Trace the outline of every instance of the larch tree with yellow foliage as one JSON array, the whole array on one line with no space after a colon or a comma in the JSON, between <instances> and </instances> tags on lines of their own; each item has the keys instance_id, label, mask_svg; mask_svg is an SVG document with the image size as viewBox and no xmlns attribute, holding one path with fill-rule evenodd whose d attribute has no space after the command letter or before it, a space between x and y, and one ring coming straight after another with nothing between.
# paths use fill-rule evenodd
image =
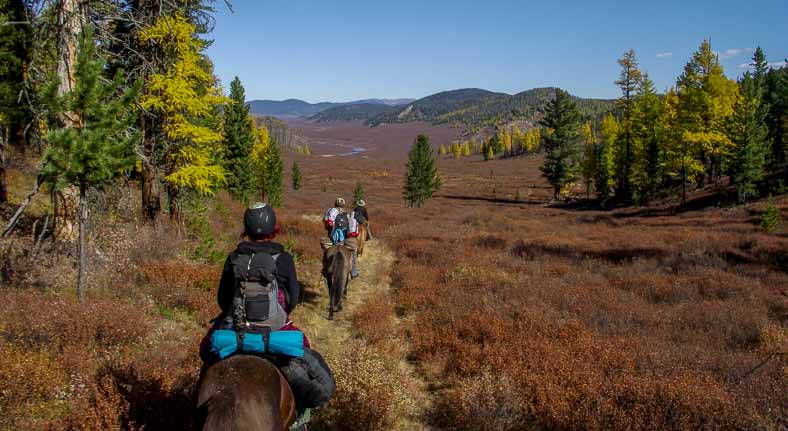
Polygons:
<instances>
[{"instance_id":1,"label":"larch tree with yellow foliage","mask_svg":"<svg viewBox=\"0 0 788 431\"><path fill-rule=\"evenodd\" d=\"M611 114L603 118L601 127L602 143L598 147L596 158L597 164L596 171L595 186L598 197L602 204L605 204L611 196L611 191L615 183L615 176L616 172L615 161L616 159L615 154L621 129L620 122Z\"/></svg>"},{"instance_id":2,"label":"larch tree with yellow foliage","mask_svg":"<svg viewBox=\"0 0 788 431\"><path fill-rule=\"evenodd\" d=\"M440 144L439 149L439 155L445 155L447 154L447 150L444 144Z\"/></svg>"},{"instance_id":3,"label":"larch tree with yellow foliage","mask_svg":"<svg viewBox=\"0 0 788 431\"><path fill-rule=\"evenodd\" d=\"M582 129L583 140L584 146L583 157L581 165L583 180L586 186L587 195L587 199L590 199L593 181L595 176L597 164L596 158L597 148L596 136L595 136L591 122L588 121L583 124Z\"/></svg>"},{"instance_id":4,"label":"larch tree with yellow foliage","mask_svg":"<svg viewBox=\"0 0 788 431\"><path fill-rule=\"evenodd\" d=\"M257 138L251 152L251 158L254 169L254 174L255 180L261 199L267 202L274 207L278 207L282 205L282 197L283 193L282 178L283 163L281 157L278 146L271 140L268 129L262 123L257 129Z\"/></svg>"},{"instance_id":5,"label":"larch tree with yellow foliage","mask_svg":"<svg viewBox=\"0 0 788 431\"><path fill-rule=\"evenodd\" d=\"M170 197L170 216L178 216L178 197L181 190L186 189L192 190L201 195L211 195L226 182L226 173L221 163L221 150L222 134L217 128L206 125L216 113L216 107L226 101L211 70L209 61L203 52L208 44L196 36L196 27L180 14L158 18L154 25L141 31L139 37L142 43L153 45L173 61L163 73L148 75L145 92L139 101L144 109L154 111L162 120L162 129L168 141L164 148L163 164ZM155 158L156 154L145 154L150 158Z\"/></svg>"},{"instance_id":6,"label":"larch tree with yellow foliage","mask_svg":"<svg viewBox=\"0 0 788 431\"><path fill-rule=\"evenodd\" d=\"M698 185L702 188L707 180L717 181L721 178L725 164L731 156L734 144L725 132L733 113L734 106L739 96L739 89L737 84L725 77L717 55L712 51L710 41L704 40L699 48L685 66L682 74L677 81L678 109L678 120L682 128L682 139L695 153L703 168L703 173L697 177Z\"/></svg>"}]
</instances>

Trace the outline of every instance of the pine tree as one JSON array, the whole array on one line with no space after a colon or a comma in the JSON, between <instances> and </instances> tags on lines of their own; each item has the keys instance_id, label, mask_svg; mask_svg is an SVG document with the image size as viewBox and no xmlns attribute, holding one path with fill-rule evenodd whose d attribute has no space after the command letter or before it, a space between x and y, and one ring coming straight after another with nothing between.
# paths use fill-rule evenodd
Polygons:
<instances>
[{"instance_id":1,"label":"pine tree","mask_svg":"<svg viewBox=\"0 0 788 431\"><path fill-rule=\"evenodd\" d=\"M440 188L442 183L436 167L428 135L420 134L416 139L409 153L409 159L406 165L407 171L404 187L403 194L406 204L410 207L420 207Z\"/></svg>"},{"instance_id":2,"label":"pine tree","mask_svg":"<svg viewBox=\"0 0 788 431\"><path fill-rule=\"evenodd\" d=\"M781 222L781 218L780 209L774 205L773 199L771 195L769 195L767 205L764 210L762 214L761 227L768 233L773 233L777 231Z\"/></svg>"},{"instance_id":3,"label":"pine tree","mask_svg":"<svg viewBox=\"0 0 788 431\"><path fill-rule=\"evenodd\" d=\"M776 172L783 170L783 177L788 177L788 60L779 68L771 68L766 75L766 90L764 96L764 100L768 106L767 124L769 131L769 139L772 144L769 154L768 161L769 170Z\"/></svg>"},{"instance_id":4,"label":"pine tree","mask_svg":"<svg viewBox=\"0 0 788 431\"><path fill-rule=\"evenodd\" d=\"M301 174L300 169L296 161L294 161L292 165L292 186L293 190L300 190L301 186Z\"/></svg>"},{"instance_id":5,"label":"pine tree","mask_svg":"<svg viewBox=\"0 0 788 431\"><path fill-rule=\"evenodd\" d=\"M278 145L272 142L269 146L265 161L265 167L266 201L273 207L281 207L283 204L283 185L282 181L283 163Z\"/></svg>"},{"instance_id":6,"label":"pine tree","mask_svg":"<svg viewBox=\"0 0 788 431\"><path fill-rule=\"evenodd\" d=\"M26 20L26 7L25 2L18 0L0 0L0 203L7 202L8 197L5 168L6 164L6 145L10 144L19 148L23 147L25 142L25 128L33 116L24 97L22 103L18 103L21 95L25 93L25 75L32 57L32 31L30 25L1 24L8 22L21 22Z\"/></svg>"},{"instance_id":7,"label":"pine tree","mask_svg":"<svg viewBox=\"0 0 788 431\"><path fill-rule=\"evenodd\" d=\"M133 105L138 91L138 87L128 88L122 73L117 73L113 81L108 82L100 76L105 67L105 60L96 53L92 29L87 27L80 37L73 90L60 97L53 96L53 112L72 112L70 127L54 128L49 134L49 145L44 157L42 176L48 180L56 190L65 187L77 187L79 191L79 248L80 260L77 293L81 300L85 288L87 264L86 244L88 211L88 192L92 189L104 187L134 164L134 143L137 138L131 127L136 118ZM58 85L55 81L52 90Z\"/></svg>"},{"instance_id":8,"label":"pine tree","mask_svg":"<svg viewBox=\"0 0 788 431\"><path fill-rule=\"evenodd\" d=\"M355 188L353 196L353 200L354 204L360 201L365 199L365 193L361 181L358 181Z\"/></svg>"},{"instance_id":9,"label":"pine tree","mask_svg":"<svg viewBox=\"0 0 788 431\"><path fill-rule=\"evenodd\" d=\"M542 170L543 174L554 188L554 198L558 198L561 191L569 184L577 180L579 152L579 114L576 105L565 91L557 89L555 97L546 107L544 119L539 123L546 128L546 132L541 136L546 153Z\"/></svg>"},{"instance_id":10,"label":"pine tree","mask_svg":"<svg viewBox=\"0 0 788 431\"><path fill-rule=\"evenodd\" d=\"M249 108L245 103L245 91L237 75L231 83L230 97L231 103L224 109L224 130L225 168L228 173L227 187L234 198L244 202L248 201L253 189L253 180L252 163L250 157L251 149L255 140L253 127L250 123L249 116Z\"/></svg>"},{"instance_id":11,"label":"pine tree","mask_svg":"<svg viewBox=\"0 0 788 431\"><path fill-rule=\"evenodd\" d=\"M767 110L762 103L762 90L755 76L747 71L740 82L742 96L737 101L730 134L735 146L733 159L731 165L731 180L736 186L739 203L745 202L748 196L757 196L756 184L762 177L770 144L767 140L768 132L765 121Z\"/></svg>"},{"instance_id":12,"label":"pine tree","mask_svg":"<svg viewBox=\"0 0 788 431\"><path fill-rule=\"evenodd\" d=\"M616 162L617 197L626 200L630 200L632 191L630 182L632 166L635 159L633 143L632 122L633 113L635 106L635 98L638 84L643 76L639 70L634 50L629 49L618 61L621 68L619 80L615 81L622 91L622 95L617 101L623 115L621 123L622 133L618 142L623 146L616 154L618 158Z\"/></svg>"},{"instance_id":13,"label":"pine tree","mask_svg":"<svg viewBox=\"0 0 788 431\"><path fill-rule=\"evenodd\" d=\"M634 159L630 182L637 193L638 201L647 201L656 191L661 178L660 165L660 138L659 123L661 102L653 83L647 74L643 74L642 78L638 83L633 112L632 124Z\"/></svg>"}]
</instances>

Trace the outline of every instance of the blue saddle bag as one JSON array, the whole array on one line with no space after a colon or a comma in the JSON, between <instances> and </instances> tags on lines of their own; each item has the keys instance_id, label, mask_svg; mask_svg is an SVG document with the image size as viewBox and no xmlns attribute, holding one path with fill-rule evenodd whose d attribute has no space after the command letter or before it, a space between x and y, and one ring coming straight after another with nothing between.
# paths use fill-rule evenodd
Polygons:
<instances>
[{"instance_id":1,"label":"blue saddle bag","mask_svg":"<svg viewBox=\"0 0 788 431\"><path fill-rule=\"evenodd\" d=\"M247 332L239 333L230 329L217 329L211 335L211 351L222 360L236 353L253 354L261 354L268 353L276 355L283 355L293 357L303 357L304 353L303 344L304 336L301 331L273 331L267 334Z\"/></svg>"}]
</instances>

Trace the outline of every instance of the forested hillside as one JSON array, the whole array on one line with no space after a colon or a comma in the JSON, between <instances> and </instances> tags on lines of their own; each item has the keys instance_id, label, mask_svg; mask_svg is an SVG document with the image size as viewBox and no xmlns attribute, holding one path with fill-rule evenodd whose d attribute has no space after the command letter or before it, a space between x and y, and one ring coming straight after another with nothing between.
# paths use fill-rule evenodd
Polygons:
<instances>
[{"instance_id":1,"label":"forested hillside","mask_svg":"<svg viewBox=\"0 0 788 431\"><path fill-rule=\"evenodd\" d=\"M369 124L374 125L385 123L416 121L427 121L435 123L456 123L475 129L486 126L496 126L518 120L537 121L543 113L545 106L555 95L555 87L531 89L514 95L498 93L477 89L465 89L439 93L420 99L397 110L388 112L369 118ZM598 118L614 109L613 101L607 100L585 99L574 97L585 118Z\"/></svg>"},{"instance_id":2,"label":"forested hillside","mask_svg":"<svg viewBox=\"0 0 788 431\"><path fill-rule=\"evenodd\" d=\"M333 107L322 111L308 118L319 122L334 121L343 121L366 120L377 116L396 111L398 107L389 105L366 103L355 104Z\"/></svg>"}]
</instances>

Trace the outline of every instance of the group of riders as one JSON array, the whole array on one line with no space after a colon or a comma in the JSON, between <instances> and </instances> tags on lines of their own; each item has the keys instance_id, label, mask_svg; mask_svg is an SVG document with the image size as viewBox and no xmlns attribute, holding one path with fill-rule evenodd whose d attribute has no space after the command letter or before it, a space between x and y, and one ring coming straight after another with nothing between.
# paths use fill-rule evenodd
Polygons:
<instances>
[{"instance_id":1,"label":"group of riders","mask_svg":"<svg viewBox=\"0 0 788 431\"><path fill-rule=\"evenodd\" d=\"M308 422L309 410L325 405L335 392L335 381L331 371L319 353L311 349L309 341L288 317L299 303L302 293L297 277L294 259L275 238L281 229L272 206L259 202L245 210L244 217L244 239L226 259L219 284L217 298L221 312L200 345L200 355L204 362L203 373L211 366L234 354L251 354L263 357L276 365L292 389L300 419L292 426L305 428L304 416ZM333 206L326 211L323 220L327 235L320 243L324 250L341 243L352 251L352 267L350 278L359 277L357 261L360 233L370 239L369 218L365 201L357 200L353 209L347 209L344 198L337 198ZM298 340L294 350L286 347L275 348L275 340ZM260 346L255 346L255 340L260 340Z\"/></svg>"}]
</instances>

